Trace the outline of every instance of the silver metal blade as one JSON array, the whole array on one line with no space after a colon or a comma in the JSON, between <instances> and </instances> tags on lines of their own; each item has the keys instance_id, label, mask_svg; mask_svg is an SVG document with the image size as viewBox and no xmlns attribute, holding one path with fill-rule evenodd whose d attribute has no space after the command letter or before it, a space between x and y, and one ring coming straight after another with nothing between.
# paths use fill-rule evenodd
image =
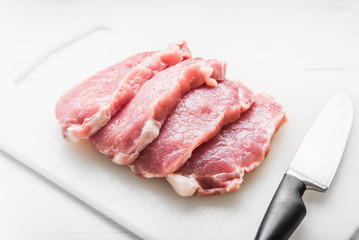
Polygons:
<instances>
[{"instance_id":1,"label":"silver metal blade","mask_svg":"<svg viewBox=\"0 0 359 240\"><path fill-rule=\"evenodd\" d=\"M314 122L304 139L295 157L291 163L287 173L291 174L306 182L307 186L311 186L315 189L325 191L330 185L340 161L345 148L352 124L353 112L352 102L344 91L341 91L333 97L327 104Z\"/></svg>"}]
</instances>

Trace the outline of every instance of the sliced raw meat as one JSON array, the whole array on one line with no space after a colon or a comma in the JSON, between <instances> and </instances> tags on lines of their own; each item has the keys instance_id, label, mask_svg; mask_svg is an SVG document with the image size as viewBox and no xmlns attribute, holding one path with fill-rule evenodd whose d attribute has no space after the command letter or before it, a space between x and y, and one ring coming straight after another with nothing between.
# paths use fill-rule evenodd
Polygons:
<instances>
[{"instance_id":1,"label":"sliced raw meat","mask_svg":"<svg viewBox=\"0 0 359 240\"><path fill-rule=\"evenodd\" d=\"M183 166L178 172L168 175L167 179L178 194L182 196L190 196L194 194L200 196L229 193L239 189L243 180L243 174L252 170L262 162L269 150L270 142L272 137L275 132L285 121L285 115L283 109L274 99L269 96L263 94L255 96L255 100L250 109L243 113L239 120L226 126L211 140L203 144L194 151L192 156Z\"/></svg>"},{"instance_id":2,"label":"sliced raw meat","mask_svg":"<svg viewBox=\"0 0 359 240\"><path fill-rule=\"evenodd\" d=\"M80 139L85 139L96 132L109 121L111 117L133 97L143 83L152 77L155 73L180 62L184 59L190 58L191 54L185 42L181 42L170 44L164 51L142 53L131 57L121 62L102 71L78 84L63 95L59 100L56 106L55 114L61 125L64 138L69 141L77 141Z\"/></svg>"},{"instance_id":3,"label":"sliced raw meat","mask_svg":"<svg viewBox=\"0 0 359 240\"><path fill-rule=\"evenodd\" d=\"M163 177L178 170L187 160L191 155L193 150L197 147L215 136L223 126L238 119L241 113L249 108L253 102L253 92L239 82L233 82L225 79L223 82L219 82L217 87L213 88L206 86L202 86L186 94L180 101L162 126L159 136L149 145L131 165L131 169L138 175L142 177Z\"/></svg>"},{"instance_id":4,"label":"sliced raw meat","mask_svg":"<svg viewBox=\"0 0 359 240\"><path fill-rule=\"evenodd\" d=\"M134 159L138 157L139 153L158 136L160 127L166 119L168 115L175 107L184 93L205 83L211 86L217 86L216 80L222 80L225 76L225 63L215 60L206 60L199 58L192 58L184 61L163 71L159 72L142 86L133 99L110 120L110 122L91 138L92 143L98 150L106 155L116 163L126 165L132 163Z\"/></svg>"}]
</instances>

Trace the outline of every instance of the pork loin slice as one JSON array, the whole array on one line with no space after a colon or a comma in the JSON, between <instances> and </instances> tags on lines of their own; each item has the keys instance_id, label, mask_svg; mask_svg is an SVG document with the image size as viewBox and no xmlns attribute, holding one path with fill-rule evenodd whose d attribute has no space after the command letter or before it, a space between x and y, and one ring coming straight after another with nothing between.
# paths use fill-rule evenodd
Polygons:
<instances>
[{"instance_id":1,"label":"pork loin slice","mask_svg":"<svg viewBox=\"0 0 359 240\"><path fill-rule=\"evenodd\" d=\"M96 132L109 121L111 117L133 97L143 83L152 77L155 73L180 62L184 59L190 58L191 54L187 46L186 42L179 42L170 44L166 49L162 51L141 53L133 56L117 64L112 66L81 82L67 92L58 100L55 111L56 117L59 121L61 126L64 138L69 141L77 141L80 139L87 139Z\"/></svg>"},{"instance_id":2,"label":"pork loin slice","mask_svg":"<svg viewBox=\"0 0 359 240\"><path fill-rule=\"evenodd\" d=\"M243 174L253 170L262 162L269 150L270 142L272 137L275 132L285 121L285 115L282 107L271 97L267 95L262 94L256 96L255 100L250 109L243 113L241 117L236 121L224 127L216 137L198 147L193 153L192 157L186 162L178 172L170 174L166 177L168 181L179 195L184 196L190 196L194 194L200 196L205 196L233 192L239 189L243 180Z\"/></svg>"},{"instance_id":3,"label":"pork loin slice","mask_svg":"<svg viewBox=\"0 0 359 240\"><path fill-rule=\"evenodd\" d=\"M219 82L217 87L213 88L206 86L202 86L187 93L180 101L162 126L159 136L147 147L133 163L130 168L138 175L142 177L163 177L178 170L187 160L191 155L193 150L197 147L215 136L223 126L238 119L241 113L248 109L253 102L254 97L252 91L242 84L238 82L233 82L225 79L223 82Z\"/></svg>"},{"instance_id":4,"label":"pork loin slice","mask_svg":"<svg viewBox=\"0 0 359 240\"><path fill-rule=\"evenodd\" d=\"M158 73L143 85L132 100L112 118L108 124L90 138L92 143L99 151L112 158L115 163L123 165L129 165L138 157L139 153L157 137L162 124L166 119L168 115L176 106L183 94L205 83L210 86L217 86L216 80L222 80L225 76L225 63L215 60L206 60L199 58L193 58L182 62Z\"/></svg>"}]
</instances>

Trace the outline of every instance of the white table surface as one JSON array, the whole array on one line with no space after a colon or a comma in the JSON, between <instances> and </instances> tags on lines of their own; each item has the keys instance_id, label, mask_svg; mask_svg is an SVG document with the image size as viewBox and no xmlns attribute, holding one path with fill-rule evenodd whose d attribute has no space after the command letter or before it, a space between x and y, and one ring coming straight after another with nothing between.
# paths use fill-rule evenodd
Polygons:
<instances>
[{"instance_id":1,"label":"white table surface","mask_svg":"<svg viewBox=\"0 0 359 240\"><path fill-rule=\"evenodd\" d=\"M218 6L219 11L228 13L225 18L217 20L227 24L236 18L236 9L248 8L248 14L244 16L254 21L247 23L256 28L269 22L283 23L264 32L261 39L259 34L252 30L254 41L258 41L259 48L255 54L262 50L267 55L275 52L281 57L297 61L297 70L305 69L316 73L324 71L343 72L343 76L353 74L358 76L359 66L359 1L339 0L317 1L303 1L303 5L294 1L281 1L248 3L251 1L229 1L225 3L218 1L201 1L198 5L185 0L183 4L188 4L188 8L200 9L202 4L206 5L205 11L198 13L199 19L208 17L206 10L213 10ZM0 151L0 239L140 239L127 230L74 197L6 154ZM133 19L142 18L135 11L137 5L143 10L151 4L139 1L128 3L117 1L68 1L4 1L0 2L0 60L2 66L0 72L0 81L11 81L27 70L30 63L45 56L47 50L54 46L52 40L62 35L53 30L66 28L75 32L78 26L85 27L94 24L113 27L116 16L116 8L128 9L129 15L133 14ZM302 46L309 46L311 41L318 46L311 56L310 50L301 47L294 39L300 35L307 42ZM152 1L155 5L164 10L172 7L169 1ZM272 32L277 34L284 30L288 33L287 37L274 42ZM283 15L292 20L291 24L286 23L286 19L278 19ZM274 13L270 15L264 14L267 18L259 18L268 10ZM41 72L35 72L34 76L41 76ZM297 14L295 19L291 19L291 14ZM307 29L311 22L314 28ZM257 18L249 18L252 13ZM251 35L244 36L251 40ZM149 23L151 19L143 19ZM173 4L179 7L179 2ZM184 36L192 33L185 32ZM315 38L307 37L311 35Z\"/></svg>"}]
</instances>

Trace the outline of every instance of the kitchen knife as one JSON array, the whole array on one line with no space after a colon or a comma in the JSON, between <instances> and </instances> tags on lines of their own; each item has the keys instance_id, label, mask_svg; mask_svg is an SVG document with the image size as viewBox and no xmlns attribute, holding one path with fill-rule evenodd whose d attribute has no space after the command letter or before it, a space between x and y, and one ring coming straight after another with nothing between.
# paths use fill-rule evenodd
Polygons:
<instances>
[{"instance_id":1,"label":"kitchen knife","mask_svg":"<svg viewBox=\"0 0 359 240\"><path fill-rule=\"evenodd\" d=\"M306 214L306 209L302 199L303 194L307 189L325 192L329 187L341 159L348 138L352 123L353 113L353 106L348 96L343 91L336 94L327 104L317 118L309 130L283 178L265 214L255 238L257 240L275 240L288 239L298 226Z\"/></svg>"}]
</instances>

